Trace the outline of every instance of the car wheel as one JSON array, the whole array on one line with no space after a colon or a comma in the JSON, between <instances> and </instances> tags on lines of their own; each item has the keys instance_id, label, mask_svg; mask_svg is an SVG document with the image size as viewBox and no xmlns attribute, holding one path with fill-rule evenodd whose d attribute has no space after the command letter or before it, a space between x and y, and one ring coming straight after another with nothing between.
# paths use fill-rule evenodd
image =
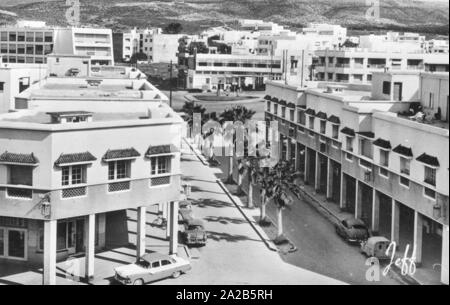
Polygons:
<instances>
[{"instance_id":1,"label":"car wheel","mask_svg":"<svg viewBox=\"0 0 450 305\"><path fill-rule=\"evenodd\" d=\"M179 271L177 271L173 273L172 276L174 279L178 278L181 274L181 272Z\"/></svg>"},{"instance_id":2,"label":"car wheel","mask_svg":"<svg viewBox=\"0 0 450 305\"><path fill-rule=\"evenodd\" d=\"M144 285L144 281L142 279L138 279L134 281L133 284L134 285L142 285L140 286Z\"/></svg>"}]
</instances>

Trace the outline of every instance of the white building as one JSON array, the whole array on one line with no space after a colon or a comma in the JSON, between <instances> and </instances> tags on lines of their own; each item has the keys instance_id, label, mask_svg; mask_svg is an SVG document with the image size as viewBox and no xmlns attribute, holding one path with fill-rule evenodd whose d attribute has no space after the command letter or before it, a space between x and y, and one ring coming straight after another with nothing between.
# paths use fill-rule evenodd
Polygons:
<instances>
[{"instance_id":1,"label":"white building","mask_svg":"<svg viewBox=\"0 0 450 305\"><path fill-rule=\"evenodd\" d=\"M312 44L315 49L337 48L345 42L347 38L347 29L339 25L323 24L315 23L311 23L306 27L302 29L302 34L312 41Z\"/></svg>"},{"instance_id":2,"label":"white building","mask_svg":"<svg viewBox=\"0 0 450 305\"><path fill-rule=\"evenodd\" d=\"M371 83L373 72L382 72L386 69L393 70L412 70L435 71L448 71L449 67L449 60L447 54L408 53L404 52L384 51L377 52L359 48L347 48L336 50L319 50L314 53L318 58L317 66L315 67L317 80L322 81L352 83Z\"/></svg>"},{"instance_id":3,"label":"white building","mask_svg":"<svg viewBox=\"0 0 450 305\"><path fill-rule=\"evenodd\" d=\"M360 36L360 40L359 47L364 49L368 49L372 51L383 52L410 52L408 53L417 52L421 52L425 50L425 36L415 33L406 33L392 32L388 32L384 35L364 35Z\"/></svg>"},{"instance_id":4,"label":"white building","mask_svg":"<svg viewBox=\"0 0 450 305\"><path fill-rule=\"evenodd\" d=\"M43 64L18 64L0 63L0 113L4 113L13 108L14 102L14 97L29 87L34 83L44 78L47 74L47 66Z\"/></svg>"},{"instance_id":5,"label":"white building","mask_svg":"<svg viewBox=\"0 0 450 305\"><path fill-rule=\"evenodd\" d=\"M320 84L318 88L307 89L289 86L276 82L268 82L266 121L279 121L281 158L294 161L297 171L303 174L304 184L313 191L326 196L328 202L336 204L331 210L346 212L364 221L375 236L384 236L398 245L398 253L403 253L408 245L417 247L415 259L418 269L415 276L419 277L426 272L423 281L433 279L433 283L449 284L449 128L449 73L435 73L391 71L374 73L371 91L364 85L336 85Z\"/></svg>"},{"instance_id":6,"label":"white building","mask_svg":"<svg viewBox=\"0 0 450 305\"><path fill-rule=\"evenodd\" d=\"M136 29L136 28L130 31L122 33L121 44L122 60L126 62L130 60L133 55L139 53L147 54L147 61L151 63L162 63L177 62L177 55L180 37L181 38L186 35L176 34L163 34L161 28L145 29Z\"/></svg>"},{"instance_id":7,"label":"white building","mask_svg":"<svg viewBox=\"0 0 450 305\"><path fill-rule=\"evenodd\" d=\"M42 22L20 22L16 26L0 27L0 55L2 55L4 63L46 63L46 56L54 52L61 54L82 55L87 55L91 57L91 64L114 65L114 58L112 42L112 31L108 29L80 28L67 28L51 27Z\"/></svg>"}]
</instances>

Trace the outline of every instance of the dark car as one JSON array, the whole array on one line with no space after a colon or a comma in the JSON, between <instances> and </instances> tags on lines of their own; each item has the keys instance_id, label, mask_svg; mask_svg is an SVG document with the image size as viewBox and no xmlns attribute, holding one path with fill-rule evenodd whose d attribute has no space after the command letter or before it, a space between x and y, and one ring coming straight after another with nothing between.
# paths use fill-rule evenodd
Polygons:
<instances>
[{"instance_id":1,"label":"dark car","mask_svg":"<svg viewBox=\"0 0 450 305\"><path fill-rule=\"evenodd\" d=\"M186 243L189 246L202 246L206 245L207 239L207 234L204 227L204 223L200 220L191 218L185 221L185 229L183 233Z\"/></svg>"},{"instance_id":2,"label":"dark car","mask_svg":"<svg viewBox=\"0 0 450 305\"><path fill-rule=\"evenodd\" d=\"M339 223L335 225L336 233L348 242L352 242L353 243L366 241L370 236L369 231L367 227L364 222L358 219L352 218L348 218Z\"/></svg>"}]
</instances>

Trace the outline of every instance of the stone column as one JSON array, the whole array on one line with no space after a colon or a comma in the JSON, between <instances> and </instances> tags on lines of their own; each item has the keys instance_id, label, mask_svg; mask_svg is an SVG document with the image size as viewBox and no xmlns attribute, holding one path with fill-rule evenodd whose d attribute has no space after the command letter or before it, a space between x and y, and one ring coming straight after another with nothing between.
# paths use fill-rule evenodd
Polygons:
<instances>
[{"instance_id":1,"label":"stone column","mask_svg":"<svg viewBox=\"0 0 450 305\"><path fill-rule=\"evenodd\" d=\"M166 234L166 238L169 239L170 239L171 233L171 224L172 220L171 215L171 203L169 202L167 203L166 204L166 213L167 217Z\"/></svg>"},{"instance_id":2,"label":"stone column","mask_svg":"<svg viewBox=\"0 0 450 305\"><path fill-rule=\"evenodd\" d=\"M95 256L95 214L92 214L85 217L85 240L86 238L85 245L86 243L85 252L85 278L86 282L90 282L94 278Z\"/></svg>"},{"instance_id":3,"label":"stone column","mask_svg":"<svg viewBox=\"0 0 450 305\"><path fill-rule=\"evenodd\" d=\"M327 158L327 177L326 194L326 198L331 201L332 197L333 189L333 166L332 162L330 158Z\"/></svg>"},{"instance_id":4,"label":"stone column","mask_svg":"<svg viewBox=\"0 0 450 305\"><path fill-rule=\"evenodd\" d=\"M287 161L291 161L292 151L292 146L291 139L288 137L287 136L286 143L286 159Z\"/></svg>"},{"instance_id":5,"label":"stone column","mask_svg":"<svg viewBox=\"0 0 450 305\"><path fill-rule=\"evenodd\" d=\"M56 262L57 240L57 220L48 220L44 222L44 251L43 256L44 260L43 273L43 285L56 285Z\"/></svg>"},{"instance_id":6,"label":"stone column","mask_svg":"<svg viewBox=\"0 0 450 305\"><path fill-rule=\"evenodd\" d=\"M315 173L315 183L314 187L316 192L318 192L320 188L321 170L319 153L317 152L316 151L316 156Z\"/></svg>"},{"instance_id":7,"label":"stone column","mask_svg":"<svg viewBox=\"0 0 450 305\"><path fill-rule=\"evenodd\" d=\"M400 204L393 199L391 199L392 201L392 210L391 215L392 213L391 226L391 241L395 241L397 243L397 247L399 245L400 223Z\"/></svg>"},{"instance_id":8,"label":"stone column","mask_svg":"<svg viewBox=\"0 0 450 305\"><path fill-rule=\"evenodd\" d=\"M295 169L297 172L300 168L300 150L299 152L300 146L298 142L296 142L295 147Z\"/></svg>"},{"instance_id":9,"label":"stone column","mask_svg":"<svg viewBox=\"0 0 450 305\"><path fill-rule=\"evenodd\" d=\"M442 260L441 267L442 271L441 272L441 282L446 285L449 285L449 226L447 225L443 225L442 244L442 255L441 262Z\"/></svg>"},{"instance_id":10,"label":"stone column","mask_svg":"<svg viewBox=\"0 0 450 305\"><path fill-rule=\"evenodd\" d=\"M309 161L310 161L308 157L309 153L309 149L305 146L305 164L304 179L304 183L307 184L308 184L309 170Z\"/></svg>"},{"instance_id":11,"label":"stone column","mask_svg":"<svg viewBox=\"0 0 450 305\"><path fill-rule=\"evenodd\" d=\"M411 245L411 251L413 250L412 246L416 246L416 264L421 265L422 261L422 253L423 243L422 245L423 237L423 217L419 212L415 211L414 214L414 243L415 244Z\"/></svg>"},{"instance_id":12,"label":"stone column","mask_svg":"<svg viewBox=\"0 0 450 305\"><path fill-rule=\"evenodd\" d=\"M344 177L344 173L341 169L341 186L340 197L340 201L339 205L341 210L345 210L346 206L346 189L347 185L345 175Z\"/></svg>"},{"instance_id":13,"label":"stone column","mask_svg":"<svg viewBox=\"0 0 450 305\"><path fill-rule=\"evenodd\" d=\"M138 259L143 256L146 252L146 210L147 210L145 206L141 206L143 207L138 207L137 224L136 248L136 255L137 259Z\"/></svg>"},{"instance_id":14,"label":"stone column","mask_svg":"<svg viewBox=\"0 0 450 305\"><path fill-rule=\"evenodd\" d=\"M178 223L179 207L179 203L175 201L170 203L170 216L169 218L171 219L170 224L171 228L170 229L171 236L170 234L170 255L177 254L178 246L178 230L179 232Z\"/></svg>"},{"instance_id":15,"label":"stone column","mask_svg":"<svg viewBox=\"0 0 450 305\"><path fill-rule=\"evenodd\" d=\"M361 219L362 213L362 202L360 194L360 188L359 181L358 179L354 179L356 180L355 185L355 218L357 219Z\"/></svg>"},{"instance_id":16,"label":"stone column","mask_svg":"<svg viewBox=\"0 0 450 305\"><path fill-rule=\"evenodd\" d=\"M379 231L379 220L380 214L379 216L380 210L380 199L375 188L374 190L373 188L372 210L372 227L371 229L374 234L377 234Z\"/></svg>"}]
</instances>

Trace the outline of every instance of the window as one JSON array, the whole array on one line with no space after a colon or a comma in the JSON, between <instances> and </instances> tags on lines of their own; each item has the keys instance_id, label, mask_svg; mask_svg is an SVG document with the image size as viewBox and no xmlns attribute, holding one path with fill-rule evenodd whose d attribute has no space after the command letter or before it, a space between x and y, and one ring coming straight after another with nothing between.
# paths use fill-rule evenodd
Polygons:
<instances>
[{"instance_id":1,"label":"window","mask_svg":"<svg viewBox=\"0 0 450 305\"><path fill-rule=\"evenodd\" d=\"M155 157L151 158L151 175L160 175L169 174L170 172L170 164L171 156L161 156L159 157Z\"/></svg>"},{"instance_id":2,"label":"window","mask_svg":"<svg viewBox=\"0 0 450 305\"><path fill-rule=\"evenodd\" d=\"M320 133L325 134L326 132L326 122L325 120L321 120L320 123Z\"/></svg>"},{"instance_id":3,"label":"window","mask_svg":"<svg viewBox=\"0 0 450 305\"><path fill-rule=\"evenodd\" d=\"M32 174L33 168L28 166L17 166L13 165L15 166L9 166L9 171L8 184L13 185L19 185L32 186L33 184L33 179Z\"/></svg>"},{"instance_id":4,"label":"window","mask_svg":"<svg viewBox=\"0 0 450 305\"><path fill-rule=\"evenodd\" d=\"M76 166L72 166L64 167L62 169L62 186L66 186L84 184L86 183L86 166L80 165Z\"/></svg>"},{"instance_id":5,"label":"window","mask_svg":"<svg viewBox=\"0 0 450 305\"><path fill-rule=\"evenodd\" d=\"M424 190L424 195L429 198L433 200L437 199L436 198L436 192L432 189L425 187Z\"/></svg>"},{"instance_id":6,"label":"window","mask_svg":"<svg viewBox=\"0 0 450 305\"><path fill-rule=\"evenodd\" d=\"M389 151L388 151L381 149L380 150L380 165L384 167L389 167Z\"/></svg>"},{"instance_id":7,"label":"window","mask_svg":"<svg viewBox=\"0 0 450 305\"><path fill-rule=\"evenodd\" d=\"M108 172L108 179L110 180L114 180L125 179L130 178L131 165L131 161L129 160L124 160L120 161L117 161L109 162L108 167L109 165Z\"/></svg>"},{"instance_id":8,"label":"window","mask_svg":"<svg viewBox=\"0 0 450 305\"><path fill-rule=\"evenodd\" d=\"M152 263L152 268L159 268L160 266L160 262L158 261Z\"/></svg>"},{"instance_id":9,"label":"window","mask_svg":"<svg viewBox=\"0 0 450 305\"><path fill-rule=\"evenodd\" d=\"M281 108L282 112L282 118L285 118L286 114L286 108L284 107Z\"/></svg>"},{"instance_id":10,"label":"window","mask_svg":"<svg viewBox=\"0 0 450 305\"><path fill-rule=\"evenodd\" d=\"M4 82L0 82L0 92L3 92L4 90Z\"/></svg>"},{"instance_id":11,"label":"window","mask_svg":"<svg viewBox=\"0 0 450 305\"><path fill-rule=\"evenodd\" d=\"M402 176L400 176L400 185L404 186L405 187L409 188L410 182L410 180L409 179Z\"/></svg>"},{"instance_id":12,"label":"window","mask_svg":"<svg viewBox=\"0 0 450 305\"><path fill-rule=\"evenodd\" d=\"M278 115L278 105L276 104L274 104L274 114L277 115Z\"/></svg>"},{"instance_id":13,"label":"window","mask_svg":"<svg viewBox=\"0 0 450 305\"><path fill-rule=\"evenodd\" d=\"M410 159L404 157L400 157L400 172L405 175L410 175Z\"/></svg>"},{"instance_id":14,"label":"window","mask_svg":"<svg viewBox=\"0 0 450 305\"><path fill-rule=\"evenodd\" d=\"M168 260L162 260L161 264L162 262L162 266L166 266L171 264L172 263Z\"/></svg>"},{"instance_id":15,"label":"window","mask_svg":"<svg viewBox=\"0 0 450 305\"><path fill-rule=\"evenodd\" d=\"M334 139L338 139L339 135L339 125L333 124L332 127L332 138Z\"/></svg>"},{"instance_id":16,"label":"window","mask_svg":"<svg viewBox=\"0 0 450 305\"><path fill-rule=\"evenodd\" d=\"M433 186L436 186L436 169L431 167L425 166L425 181L428 185L429 184Z\"/></svg>"},{"instance_id":17,"label":"window","mask_svg":"<svg viewBox=\"0 0 450 305\"><path fill-rule=\"evenodd\" d=\"M391 91L391 83L387 81L384 81L383 84L383 94L390 95Z\"/></svg>"},{"instance_id":18,"label":"window","mask_svg":"<svg viewBox=\"0 0 450 305\"><path fill-rule=\"evenodd\" d=\"M353 152L353 138L351 137L346 137L346 150L352 152Z\"/></svg>"},{"instance_id":19,"label":"window","mask_svg":"<svg viewBox=\"0 0 450 305\"><path fill-rule=\"evenodd\" d=\"M310 136L314 136L314 131L313 133L314 127L314 117L310 116L309 119L309 127L310 131L309 134Z\"/></svg>"},{"instance_id":20,"label":"window","mask_svg":"<svg viewBox=\"0 0 450 305\"><path fill-rule=\"evenodd\" d=\"M304 126L305 124L306 126L306 116L304 111L299 111L298 114L298 122L299 124Z\"/></svg>"},{"instance_id":21,"label":"window","mask_svg":"<svg viewBox=\"0 0 450 305\"><path fill-rule=\"evenodd\" d=\"M360 138L359 141L359 154L368 158L372 159L372 145L370 141L364 138Z\"/></svg>"},{"instance_id":22,"label":"window","mask_svg":"<svg viewBox=\"0 0 450 305\"><path fill-rule=\"evenodd\" d=\"M295 114L294 110L290 110L290 121L294 121L294 118Z\"/></svg>"}]
</instances>

